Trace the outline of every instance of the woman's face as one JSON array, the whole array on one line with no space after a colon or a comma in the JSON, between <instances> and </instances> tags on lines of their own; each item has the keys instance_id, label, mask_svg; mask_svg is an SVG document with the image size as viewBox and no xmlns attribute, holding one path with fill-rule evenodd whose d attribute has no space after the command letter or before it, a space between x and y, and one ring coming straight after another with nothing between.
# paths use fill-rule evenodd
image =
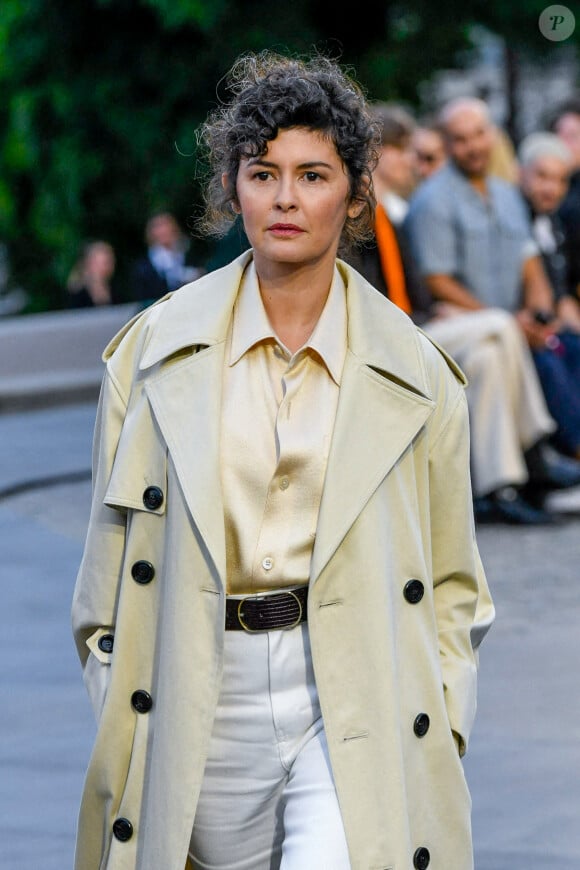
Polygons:
<instances>
[{"instance_id":1,"label":"woman's face","mask_svg":"<svg viewBox=\"0 0 580 870\"><path fill-rule=\"evenodd\" d=\"M85 272L90 276L104 280L111 278L115 270L115 257L113 249L108 244L96 244L91 248L87 254L85 262Z\"/></svg>"},{"instance_id":2,"label":"woman's face","mask_svg":"<svg viewBox=\"0 0 580 870\"><path fill-rule=\"evenodd\" d=\"M263 156L241 160L236 187L238 204L243 218L245 230L253 249L256 265L301 265L335 258L346 216L355 217L362 208L360 203L349 203L349 180L344 166L332 141L323 137L320 133L303 128L293 128L280 131Z\"/></svg>"}]
</instances>

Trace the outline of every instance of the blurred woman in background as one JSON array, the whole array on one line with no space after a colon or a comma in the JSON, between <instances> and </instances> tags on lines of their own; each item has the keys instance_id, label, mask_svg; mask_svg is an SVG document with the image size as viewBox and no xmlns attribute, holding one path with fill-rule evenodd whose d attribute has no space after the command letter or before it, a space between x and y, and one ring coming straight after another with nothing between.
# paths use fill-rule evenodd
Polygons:
<instances>
[{"instance_id":1,"label":"blurred woman in background","mask_svg":"<svg viewBox=\"0 0 580 870\"><path fill-rule=\"evenodd\" d=\"M94 240L84 244L79 256L70 273L66 286L67 295L66 308L82 308L113 304L115 301L112 283L116 267L116 259L114 250L111 244L102 240Z\"/></svg>"}]
</instances>

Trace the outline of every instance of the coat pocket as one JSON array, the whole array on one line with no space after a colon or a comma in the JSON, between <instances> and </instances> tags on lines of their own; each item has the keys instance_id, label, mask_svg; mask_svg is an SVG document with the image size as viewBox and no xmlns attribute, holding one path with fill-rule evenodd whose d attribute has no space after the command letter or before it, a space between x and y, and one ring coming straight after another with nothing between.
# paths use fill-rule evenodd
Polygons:
<instances>
[{"instance_id":1,"label":"coat pocket","mask_svg":"<svg viewBox=\"0 0 580 870\"><path fill-rule=\"evenodd\" d=\"M112 654L114 642L114 633L111 628L100 627L87 639L86 644L90 651L83 673L83 680L97 721L99 720L104 704L110 679Z\"/></svg>"}]
</instances>

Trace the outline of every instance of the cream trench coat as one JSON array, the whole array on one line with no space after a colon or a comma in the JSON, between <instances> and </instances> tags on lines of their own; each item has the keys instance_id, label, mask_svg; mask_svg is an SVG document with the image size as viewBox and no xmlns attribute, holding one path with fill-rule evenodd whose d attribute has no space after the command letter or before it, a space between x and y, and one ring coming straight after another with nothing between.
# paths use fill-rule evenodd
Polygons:
<instances>
[{"instance_id":1,"label":"cream trench coat","mask_svg":"<svg viewBox=\"0 0 580 870\"><path fill-rule=\"evenodd\" d=\"M462 372L402 313L341 260L337 261L347 285L348 346L311 567L309 602L309 626L316 680L353 870L468 870L473 866L470 829L470 799L457 747L465 751L476 708L477 647L493 621L493 609L474 538L466 404ZM219 471L220 395L225 336L243 271L252 254L248 251L230 265L176 291L138 315L113 340L105 352L106 367L95 431L93 503L85 548L73 599L73 628L87 686L97 714L98 729L81 803L75 867L83 870L184 870L219 689L224 631L225 542Z\"/></svg>"}]
</instances>

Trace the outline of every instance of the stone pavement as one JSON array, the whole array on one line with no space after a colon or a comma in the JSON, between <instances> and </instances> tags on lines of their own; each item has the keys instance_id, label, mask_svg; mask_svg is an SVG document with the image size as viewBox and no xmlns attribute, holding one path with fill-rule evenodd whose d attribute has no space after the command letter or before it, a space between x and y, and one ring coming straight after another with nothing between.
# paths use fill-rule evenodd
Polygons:
<instances>
[{"instance_id":1,"label":"stone pavement","mask_svg":"<svg viewBox=\"0 0 580 870\"><path fill-rule=\"evenodd\" d=\"M90 490L88 476L95 405L91 403L0 416L0 538L3 614L0 678L0 866L4 870L71 870L76 818L83 778L95 731L70 632L70 603L88 517ZM580 854L580 697L577 666L580 650L580 492L553 497L563 510L562 521L554 527L524 529L501 526L480 527L478 539L497 608L497 619L481 650L480 689L478 717L465 767L473 798L476 870L573 870Z\"/></svg>"}]
</instances>

